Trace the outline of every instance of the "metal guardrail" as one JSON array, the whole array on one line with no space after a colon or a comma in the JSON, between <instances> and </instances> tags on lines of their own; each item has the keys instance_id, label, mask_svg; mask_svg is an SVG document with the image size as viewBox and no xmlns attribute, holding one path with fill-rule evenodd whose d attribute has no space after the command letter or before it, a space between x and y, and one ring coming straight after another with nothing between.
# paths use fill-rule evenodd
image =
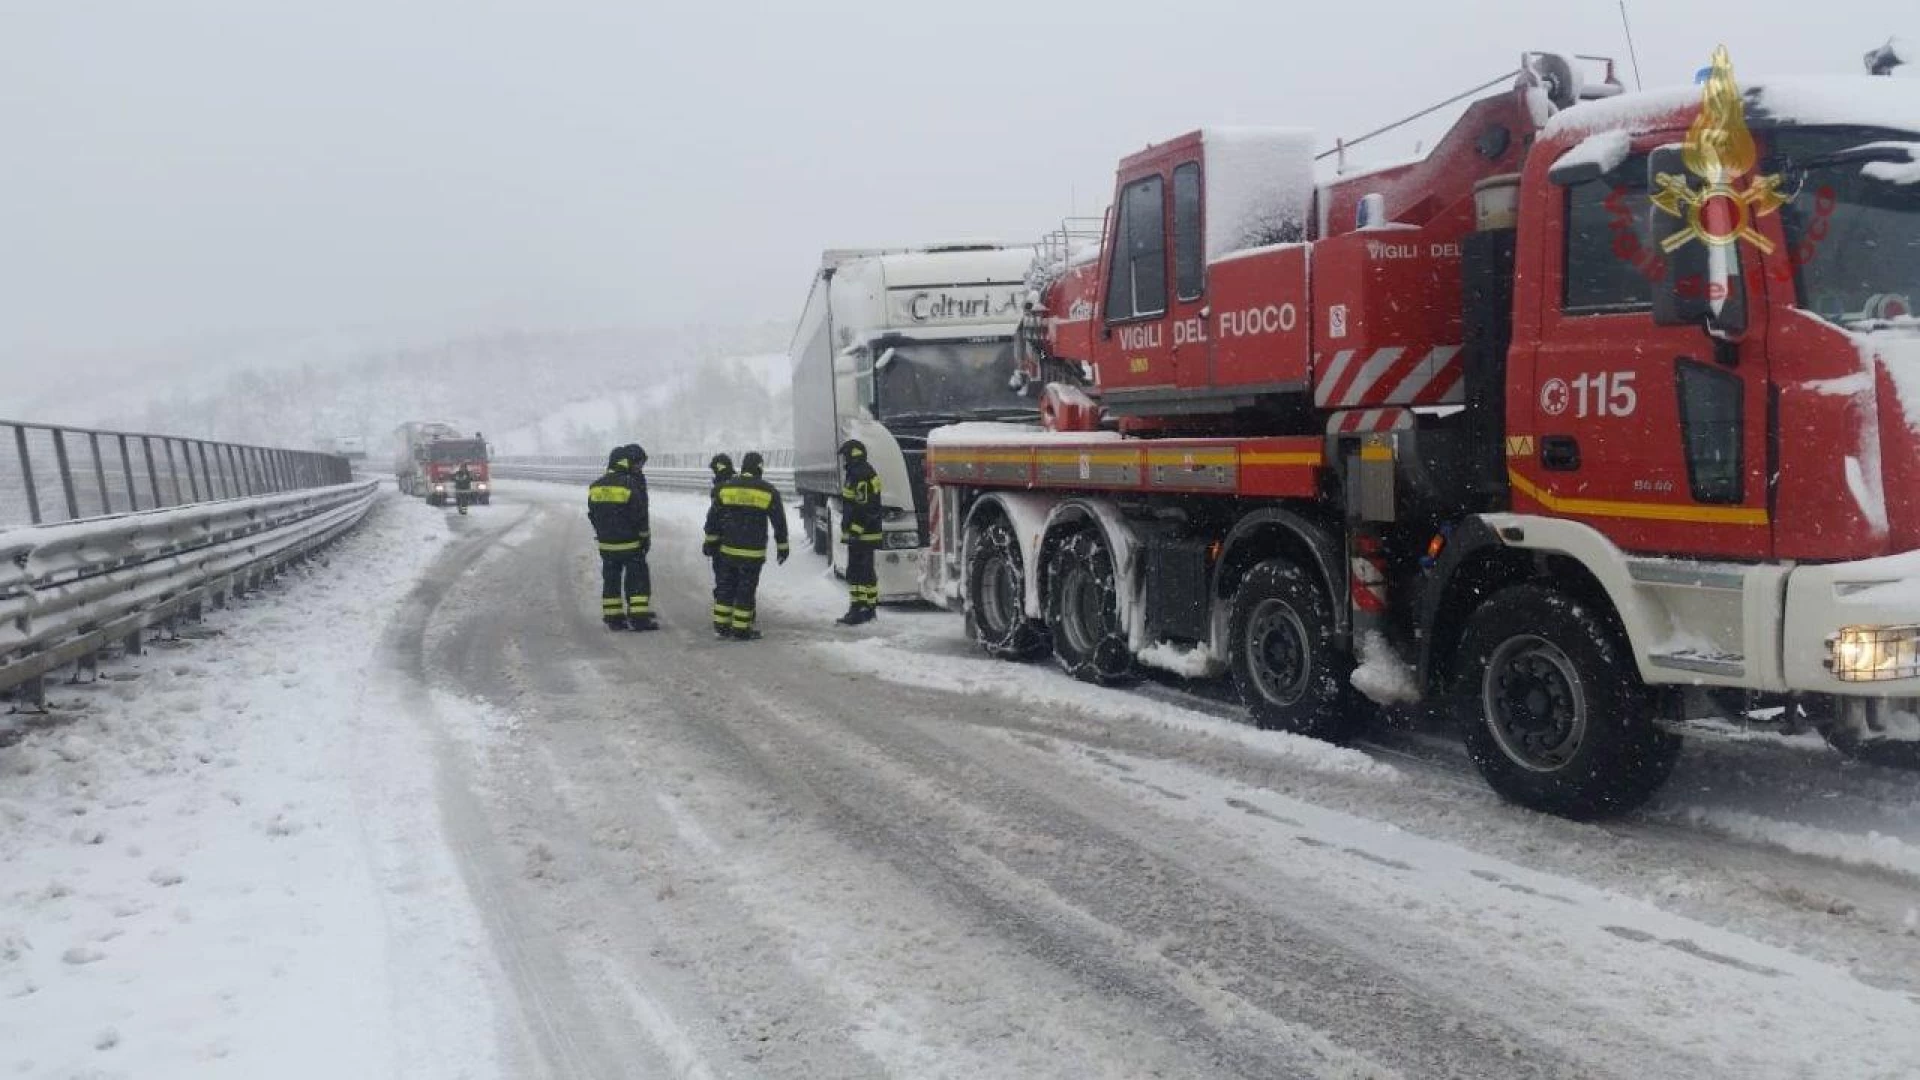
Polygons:
<instances>
[{"instance_id":1,"label":"metal guardrail","mask_svg":"<svg viewBox=\"0 0 1920 1080\"><path fill-rule=\"evenodd\" d=\"M494 477L588 485L605 471L605 460L580 457L509 457L490 460L489 468ZM706 466L711 454L667 454L649 458L643 471L649 487L653 489L704 492L711 489L712 475ZM787 499L797 498L791 464L792 450L766 452L768 463L764 476Z\"/></svg>"},{"instance_id":2,"label":"metal guardrail","mask_svg":"<svg viewBox=\"0 0 1920 1080\"><path fill-rule=\"evenodd\" d=\"M316 488L351 481L351 463L336 455L163 436L0 421L0 529L89 519L127 513Z\"/></svg>"},{"instance_id":3,"label":"metal guardrail","mask_svg":"<svg viewBox=\"0 0 1920 1080\"><path fill-rule=\"evenodd\" d=\"M85 661L117 642L138 653L145 629L181 617L197 617L207 602L219 607L229 595L242 594L354 527L371 507L380 483L364 480L297 492L270 494L56 525L0 530L0 690L11 690L16 698L43 702L42 676L67 664Z\"/></svg>"}]
</instances>

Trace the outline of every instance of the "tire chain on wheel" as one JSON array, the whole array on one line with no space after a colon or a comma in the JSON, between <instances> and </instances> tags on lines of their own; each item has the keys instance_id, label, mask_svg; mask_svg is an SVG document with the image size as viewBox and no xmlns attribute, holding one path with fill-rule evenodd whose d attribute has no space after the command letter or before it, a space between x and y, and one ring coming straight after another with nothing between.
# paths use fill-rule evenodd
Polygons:
<instances>
[{"instance_id":1,"label":"tire chain on wheel","mask_svg":"<svg viewBox=\"0 0 1920 1080\"><path fill-rule=\"evenodd\" d=\"M1035 659L1045 651L1047 644L1043 630L1025 616L1024 605L1025 568L1022 562L1018 540L1006 522L995 520L981 529L968 549L965 584L967 609L972 614L982 647L997 658L1021 661ZM993 627L980 619L983 607L979 591L985 576L982 571L995 556L1006 559L1013 571L1016 583L1013 617L1005 627Z\"/></svg>"},{"instance_id":2,"label":"tire chain on wheel","mask_svg":"<svg viewBox=\"0 0 1920 1080\"><path fill-rule=\"evenodd\" d=\"M1336 645L1331 602L1317 577L1290 562L1274 559L1257 564L1246 574L1234 596L1229 635L1232 674L1241 698L1259 727L1337 742L1348 738L1364 726L1371 712L1351 685L1352 658ZM1292 702L1274 702L1258 686L1247 636L1255 608L1268 600L1283 603L1294 612L1307 635L1307 682L1300 697Z\"/></svg>"},{"instance_id":3,"label":"tire chain on wheel","mask_svg":"<svg viewBox=\"0 0 1920 1080\"><path fill-rule=\"evenodd\" d=\"M1136 674L1124 627L1120 626L1115 565L1106 544L1095 531L1088 529L1077 532L1058 544L1050 557L1047 584L1047 623L1057 661L1068 673L1081 680L1106 686L1131 681ZM1093 642L1083 654L1075 648L1064 621L1070 616L1064 609L1066 584L1077 574L1090 574L1101 594L1101 625L1096 633L1086 634Z\"/></svg>"}]
</instances>

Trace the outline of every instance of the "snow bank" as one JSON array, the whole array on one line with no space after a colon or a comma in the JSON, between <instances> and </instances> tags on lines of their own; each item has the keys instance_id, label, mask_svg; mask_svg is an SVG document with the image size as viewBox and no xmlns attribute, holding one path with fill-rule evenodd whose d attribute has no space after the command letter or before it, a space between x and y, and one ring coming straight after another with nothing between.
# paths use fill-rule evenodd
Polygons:
<instances>
[{"instance_id":1,"label":"snow bank","mask_svg":"<svg viewBox=\"0 0 1920 1080\"><path fill-rule=\"evenodd\" d=\"M1717 808L1694 807L1687 810L1684 816L1694 823L1720 833L1752 842L1768 844L1799 854L1853 865L1887 870L1920 880L1920 849L1896 837L1874 832L1857 835L1768 818L1742 811Z\"/></svg>"},{"instance_id":2,"label":"snow bank","mask_svg":"<svg viewBox=\"0 0 1920 1080\"><path fill-rule=\"evenodd\" d=\"M1360 663L1351 675L1351 684L1369 699L1381 705L1410 704L1422 700L1415 673L1399 656L1390 643L1377 631L1369 630L1357 642Z\"/></svg>"},{"instance_id":3,"label":"snow bank","mask_svg":"<svg viewBox=\"0 0 1920 1080\"><path fill-rule=\"evenodd\" d=\"M380 693L378 652L383 629L448 539L446 518L393 497L315 568L210 619L181 642L154 644L145 656L104 664L97 683L53 687L50 721L0 753L0 1074L28 1076L255 1077L498 1076L496 1019L483 963L485 937L433 814L434 766L425 744Z\"/></svg>"},{"instance_id":4,"label":"snow bank","mask_svg":"<svg viewBox=\"0 0 1920 1080\"><path fill-rule=\"evenodd\" d=\"M1109 431L1089 432L1053 432L1037 426L992 422L964 422L933 429L928 438L929 446L984 446L997 445L1012 446L1045 443L1075 443L1120 441L1121 434Z\"/></svg>"},{"instance_id":5,"label":"snow bank","mask_svg":"<svg viewBox=\"0 0 1920 1080\"><path fill-rule=\"evenodd\" d=\"M1137 694L1073 681L1057 671L980 658L937 655L906 649L886 637L856 642L819 642L813 647L841 669L901 684L966 695L986 694L1047 709L1075 709L1106 722L1152 724L1213 739L1238 743L1310 771L1398 782L1399 771L1360 752L1321 741L1279 732L1262 732L1251 726L1152 701Z\"/></svg>"},{"instance_id":6,"label":"snow bank","mask_svg":"<svg viewBox=\"0 0 1920 1080\"><path fill-rule=\"evenodd\" d=\"M1158 642L1139 652L1136 657L1140 663L1187 678L1204 678L1214 674L1214 663L1210 653L1204 648L1187 648L1168 642Z\"/></svg>"},{"instance_id":7,"label":"snow bank","mask_svg":"<svg viewBox=\"0 0 1920 1080\"><path fill-rule=\"evenodd\" d=\"M1314 190L1313 136L1310 131L1291 129L1213 128L1202 131L1205 195L1205 256L1208 262L1245 248L1306 240Z\"/></svg>"}]
</instances>

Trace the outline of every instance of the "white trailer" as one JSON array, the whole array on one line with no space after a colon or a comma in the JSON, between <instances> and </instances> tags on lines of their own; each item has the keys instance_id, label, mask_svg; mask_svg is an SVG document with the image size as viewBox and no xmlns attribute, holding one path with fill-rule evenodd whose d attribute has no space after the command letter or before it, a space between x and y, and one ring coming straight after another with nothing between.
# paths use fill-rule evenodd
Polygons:
<instances>
[{"instance_id":1,"label":"white trailer","mask_svg":"<svg viewBox=\"0 0 1920 1080\"><path fill-rule=\"evenodd\" d=\"M876 561L882 602L917 600L928 529L924 462L929 431L959 421L1034 419L1038 408L1012 384L1014 338L1023 309L1035 249L990 243L957 243L898 249L829 250L824 254L790 348L794 407L795 483L800 499L800 523L818 554L830 554L836 570L844 572L847 552L840 539L838 446L849 437L863 441L883 487L884 545Z\"/></svg>"}]
</instances>

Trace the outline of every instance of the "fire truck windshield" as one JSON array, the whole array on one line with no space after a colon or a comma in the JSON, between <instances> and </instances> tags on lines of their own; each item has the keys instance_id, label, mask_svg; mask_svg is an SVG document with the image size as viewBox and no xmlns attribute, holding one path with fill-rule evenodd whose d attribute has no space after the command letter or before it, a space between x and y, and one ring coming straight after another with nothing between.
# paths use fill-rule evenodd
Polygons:
<instances>
[{"instance_id":1,"label":"fire truck windshield","mask_svg":"<svg viewBox=\"0 0 1920 1080\"><path fill-rule=\"evenodd\" d=\"M1789 197L1781 212L1802 307L1836 323L1852 326L1913 320L1920 297L1920 159L1920 136L1856 130L1785 131L1777 137L1774 169L1783 175L1783 193Z\"/></svg>"},{"instance_id":2,"label":"fire truck windshield","mask_svg":"<svg viewBox=\"0 0 1920 1080\"><path fill-rule=\"evenodd\" d=\"M1015 369L1012 339L994 338L945 341L886 339L873 343L874 405L877 420L934 420L1012 418L1036 413L1031 400L1022 396L1009 385Z\"/></svg>"},{"instance_id":3,"label":"fire truck windshield","mask_svg":"<svg viewBox=\"0 0 1920 1080\"><path fill-rule=\"evenodd\" d=\"M485 442L477 440L437 440L429 444L429 457L432 462L456 465L462 461L477 462L486 460Z\"/></svg>"}]
</instances>

